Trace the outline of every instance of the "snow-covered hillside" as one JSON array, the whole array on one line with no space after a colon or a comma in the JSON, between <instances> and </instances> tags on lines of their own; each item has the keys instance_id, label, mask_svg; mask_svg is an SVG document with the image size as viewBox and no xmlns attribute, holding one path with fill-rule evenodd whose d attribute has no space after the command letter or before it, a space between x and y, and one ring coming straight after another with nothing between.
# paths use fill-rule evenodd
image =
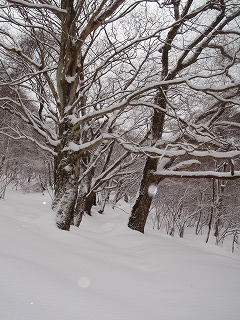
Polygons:
<instances>
[{"instance_id":1,"label":"snow-covered hillside","mask_svg":"<svg viewBox=\"0 0 240 320\"><path fill-rule=\"evenodd\" d=\"M95 214L91 217L85 217L79 229L74 227L70 232L59 231L55 226L48 196L39 194L24 194L9 189L5 200L0 200L0 319L5 320L147 320L240 320L240 257L216 246L183 239L171 238L149 229L144 236L127 228L128 215L122 210L108 208L104 215Z\"/></svg>"}]
</instances>

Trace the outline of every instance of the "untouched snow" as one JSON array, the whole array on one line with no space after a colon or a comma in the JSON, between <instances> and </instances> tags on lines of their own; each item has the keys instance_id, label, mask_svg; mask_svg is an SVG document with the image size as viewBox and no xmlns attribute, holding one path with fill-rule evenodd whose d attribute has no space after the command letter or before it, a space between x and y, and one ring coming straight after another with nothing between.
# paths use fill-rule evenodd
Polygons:
<instances>
[{"instance_id":1,"label":"untouched snow","mask_svg":"<svg viewBox=\"0 0 240 320\"><path fill-rule=\"evenodd\" d=\"M236 320L240 319L240 257L216 246L183 239L171 238L149 228L144 236L125 227L129 216L122 210L108 208L104 216L94 213L92 217L85 217L79 229L73 227L71 232L60 231L55 227L54 216L50 209L50 200L47 195L35 194L24 194L9 189L6 194L6 199L0 201L0 319L5 320L133 320Z\"/></svg>"}]
</instances>

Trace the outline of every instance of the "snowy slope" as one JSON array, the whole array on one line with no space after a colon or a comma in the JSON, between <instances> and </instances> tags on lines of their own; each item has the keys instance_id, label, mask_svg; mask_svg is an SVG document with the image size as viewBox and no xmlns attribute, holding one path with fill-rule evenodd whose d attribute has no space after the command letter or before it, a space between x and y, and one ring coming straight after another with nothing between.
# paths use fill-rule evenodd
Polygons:
<instances>
[{"instance_id":1,"label":"snowy slope","mask_svg":"<svg viewBox=\"0 0 240 320\"><path fill-rule=\"evenodd\" d=\"M50 209L50 199L40 194L23 194L10 189L6 195L6 199L0 201L0 320L137 320L236 320L240 319L240 257L215 246L161 235L156 231L150 230L144 235L130 230L126 227L128 215L121 210L108 208L107 213L103 215L95 214L91 217L85 217L79 229L73 227L71 232L60 231L55 227L53 214Z\"/></svg>"}]
</instances>

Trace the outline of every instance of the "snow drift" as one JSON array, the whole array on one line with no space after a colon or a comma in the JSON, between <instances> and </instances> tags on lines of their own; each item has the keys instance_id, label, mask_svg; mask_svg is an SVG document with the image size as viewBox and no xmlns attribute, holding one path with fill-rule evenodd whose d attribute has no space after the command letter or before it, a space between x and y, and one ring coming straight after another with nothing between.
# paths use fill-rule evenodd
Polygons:
<instances>
[{"instance_id":1,"label":"snow drift","mask_svg":"<svg viewBox=\"0 0 240 320\"><path fill-rule=\"evenodd\" d=\"M122 210L108 207L104 215L100 215L95 212L92 217L85 217L79 229L73 227L70 232L60 231L55 226L54 215L51 210L49 196L38 194L24 194L9 189L4 200L0 200L0 319L7 320L113 320L209 320L237 320L240 316L240 257L216 246L183 239L171 238L149 228L144 236L127 228L128 214Z\"/></svg>"}]
</instances>

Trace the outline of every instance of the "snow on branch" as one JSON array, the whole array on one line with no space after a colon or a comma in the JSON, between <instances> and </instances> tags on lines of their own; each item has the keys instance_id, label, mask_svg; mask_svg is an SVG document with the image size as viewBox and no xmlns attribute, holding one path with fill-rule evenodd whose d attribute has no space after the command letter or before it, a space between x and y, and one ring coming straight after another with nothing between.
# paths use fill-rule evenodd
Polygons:
<instances>
[{"instance_id":1,"label":"snow on branch","mask_svg":"<svg viewBox=\"0 0 240 320\"><path fill-rule=\"evenodd\" d=\"M186 78L186 82L188 86L194 90L199 91L204 91L221 92L226 91L232 89L239 88L240 86L240 82L226 84L226 85L209 86L205 86L197 85L192 83L188 80Z\"/></svg>"},{"instance_id":2,"label":"snow on branch","mask_svg":"<svg viewBox=\"0 0 240 320\"><path fill-rule=\"evenodd\" d=\"M114 104L102 109L96 110L92 112L89 112L85 115L80 118L75 118L74 125L78 126L82 123L88 121L92 119L97 119L102 117L116 110L122 110L130 104L134 105L138 103L137 98L143 94L157 89L160 87L165 86L176 85L180 84L185 83L191 88L198 91L203 91L208 93L211 92L219 92L235 88L240 86L240 83L233 83L225 85L213 86L201 86L191 83L191 80L198 78L207 78L208 76L201 73L195 75L187 76L179 78L172 80L164 80L156 82L151 82L148 84L129 93L122 97L121 102L114 103ZM154 105L146 102L144 105L151 107ZM78 100L71 106L74 107ZM139 101L139 103L143 104L143 101ZM229 102L229 100L226 101Z\"/></svg>"},{"instance_id":3,"label":"snow on branch","mask_svg":"<svg viewBox=\"0 0 240 320\"><path fill-rule=\"evenodd\" d=\"M240 150L223 151L205 150L186 150L174 148L172 149L161 149L154 147L144 147L140 149L147 155L171 157L187 155L192 156L196 158L205 158L224 159L232 159L240 157Z\"/></svg>"},{"instance_id":4,"label":"snow on branch","mask_svg":"<svg viewBox=\"0 0 240 320\"><path fill-rule=\"evenodd\" d=\"M171 167L171 169L170 167L171 171L177 171L188 168L193 165L201 164L201 162L197 160L193 159L194 160L189 160L183 161L180 163L176 164L176 165Z\"/></svg>"},{"instance_id":5,"label":"snow on branch","mask_svg":"<svg viewBox=\"0 0 240 320\"><path fill-rule=\"evenodd\" d=\"M47 9L55 13L67 13L67 10L65 10L61 8L51 5L47 4L42 4L30 3L26 1L20 0L8 0L8 2L13 4L22 6L30 8L39 9Z\"/></svg>"},{"instance_id":6,"label":"snow on branch","mask_svg":"<svg viewBox=\"0 0 240 320\"><path fill-rule=\"evenodd\" d=\"M240 123L232 121L226 121L222 120L224 121L219 121L215 123L215 126L223 126L239 128L240 130Z\"/></svg>"},{"instance_id":7,"label":"snow on branch","mask_svg":"<svg viewBox=\"0 0 240 320\"><path fill-rule=\"evenodd\" d=\"M225 98L221 96L220 95L213 92L208 89L204 92L209 95L210 95L219 101L226 103L231 103L236 105L240 105L240 101L236 99L229 98ZM238 84L238 87L240 87L240 84Z\"/></svg>"},{"instance_id":8,"label":"snow on branch","mask_svg":"<svg viewBox=\"0 0 240 320\"><path fill-rule=\"evenodd\" d=\"M240 171L235 171L233 175L231 172L226 172L206 171L179 171L167 170L163 170L161 171L155 171L154 175L160 178L160 177L179 178L211 178L229 180L240 178Z\"/></svg>"},{"instance_id":9,"label":"snow on branch","mask_svg":"<svg viewBox=\"0 0 240 320\"><path fill-rule=\"evenodd\" d=\"M63 150L63 151L78 152L82 150L89 150L96 147L97 146L103 142L103 140L112 139L113 139L113 136L109 134L103 134L101 135L95 139L88 142L86 142L81 144L77 144L71 140L68 144Z\"/></svg>"},{"instance_id":10,"label":"snow on branch","mask_svg":"<svg viewBox=\"0 0 240 320\"><path fill-rule=\"evenodd\" d=\"M75 118L75 122L76 126L83 122L88 121L94 118L96 119L104 116L109 113L114 112L112 111L123 109L129 105L134 99L138 98L141 94L155 90L159 88L160 87L168 85L175 85L184 83L188 80L190 80L197 77L198 76L186 76L186 77L174 79L175 80L166 80L155 82L151 82L141 88L139 88L133 91L133 92L122 97L121 102L116 103L108 107L88 113L80 118L76 119ZM75 106L75 102L73 105Z\"/></svg>"}]
</instances>

